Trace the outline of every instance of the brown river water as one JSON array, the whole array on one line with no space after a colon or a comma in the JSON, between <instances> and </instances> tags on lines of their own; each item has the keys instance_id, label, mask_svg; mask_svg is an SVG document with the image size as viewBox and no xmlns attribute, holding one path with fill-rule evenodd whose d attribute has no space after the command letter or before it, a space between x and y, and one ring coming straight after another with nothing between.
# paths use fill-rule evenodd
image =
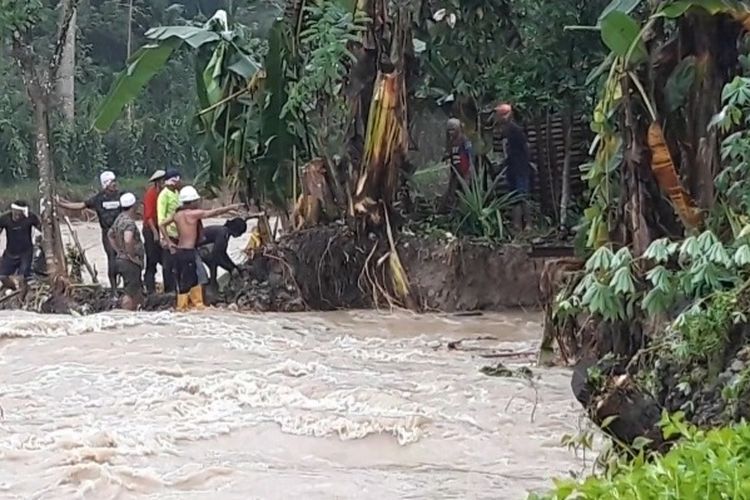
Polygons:
<instances>
[{"instance_id":1,"label":"brown river water","mask_svg":"<svg viewBox=\"0 0 750 500\"><path fill-rule=\"evenodd\" d=\"M578 430L580 408L571 395L568 369L534 369L536 391L523 379L487 377L478 370L499 360L511 365L532 364L541 332L540 315L519 313L464 317L367 311L323 314L240 314L217 310L200 313L110 313L84 317L40 315L5 311L0 324L0 499L331 499L462 498L521 499L530 491L551 487L551 479L581 468L581 461L559 443L562 436ZM82 243L99 272L105 269L96 224L75 224ZM449 341L479 337L488 339L462 343L462 350L447 349ZM487 359L481 355L520 351L522 357ZM231 253L238 258L242 244L233 239Z\"/></svg>"},{"instance_id":2,"label":"brown river water","mask_svg":"<svg viewBox=\"0 0 750 500\"><path fill-rule=\"evenodd\" d=\"M21 499L78 498L240 499L257 498L524 498L529 490L548 487L551 478L580 467L580 461L559 443L562 435L577 430L579 408L572 398L567 369L535 369L538 395L525 380L484 376L478 369L497 360L481 358L488 352L530 352L537 344L539 325L537 315L513 314L467 318L367 312L291 315L253 315L212 311L200 313L110 313L86 317L52 316L5 312L0 327L0 404L5 414L0 423L0 497ZM467 350L449 350L448 341L487 336L494 339L463 343ZM515 359L528 364L532 355Z\"/></svg>"}]
</instances>

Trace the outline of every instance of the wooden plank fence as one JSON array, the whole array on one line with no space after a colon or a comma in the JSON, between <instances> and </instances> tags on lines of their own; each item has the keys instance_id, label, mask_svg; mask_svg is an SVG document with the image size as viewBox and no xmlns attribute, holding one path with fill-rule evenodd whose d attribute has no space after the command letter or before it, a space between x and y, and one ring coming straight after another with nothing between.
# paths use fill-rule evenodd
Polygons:
<instances>
[{"instance_id":1,"label":"wooden plank fence","mask_svg":"<svg viewBox=\"0 0 750 500\"><path fill-rule=\"evenodd\" d=\"M548 113L522 125L527 135L531 160L537 166L532 181L532 198L540 207L542 213L556 223L560 217L560 203L564 165L566 152L566 129L563 117L558 113ZM571 125L570 172L570 200L569 207L583 196L585 189L585 182L582 178L580 166L589 161L588 148L592 137L587 125L583 120L574 118ZM493 142L495 152L503 153L502 140L496 132Z\"/></svg>"}]
</instances>

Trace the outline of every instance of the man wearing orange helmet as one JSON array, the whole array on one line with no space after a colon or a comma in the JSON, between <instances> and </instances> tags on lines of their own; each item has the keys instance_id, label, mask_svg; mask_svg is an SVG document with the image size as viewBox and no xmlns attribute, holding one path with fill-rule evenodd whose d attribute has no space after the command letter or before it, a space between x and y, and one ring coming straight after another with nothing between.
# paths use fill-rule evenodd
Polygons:
<instances>
[{"instance_id":1,"label":"man wearing orange helmet","mask_svg":"<svg viewBox=\"0 0 750 500\"><path fill-rule=\"evenodd\" d=\"M527 199L531 191L531 170L528 145L526 136L523 130L513 119L513 110L510 104L505 103L495 107L495 114L502 136L505 140L506 176L509 190L519 195L521 199L513 209L513 223L517 229L527 229L530 225L530 212Z\"/></svg>"}]
</instances>

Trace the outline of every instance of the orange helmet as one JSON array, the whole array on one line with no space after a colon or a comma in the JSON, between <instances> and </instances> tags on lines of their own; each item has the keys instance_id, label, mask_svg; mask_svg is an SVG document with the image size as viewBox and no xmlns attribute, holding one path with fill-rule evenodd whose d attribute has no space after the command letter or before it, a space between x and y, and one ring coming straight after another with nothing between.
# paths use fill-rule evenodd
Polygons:
<instances>
[{"instance_id":1,"label":"orange helmet","mask_svg":"<svg viewBox=\"0 0 750 500\"><path fill-rule=\"evenodd\" d=\"M510 104L506 103L502 103L495 108L495 111L499 117L509 117L512 113L512 107Z\"/></svg>"}]
</instances>

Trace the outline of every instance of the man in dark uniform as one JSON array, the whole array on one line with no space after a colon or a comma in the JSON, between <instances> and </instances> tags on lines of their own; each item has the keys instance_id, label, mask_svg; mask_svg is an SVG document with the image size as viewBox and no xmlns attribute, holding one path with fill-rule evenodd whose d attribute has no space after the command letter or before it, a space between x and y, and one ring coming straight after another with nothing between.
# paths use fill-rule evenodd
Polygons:
<instances>
[{"instance_id":1,"label":"man in dark uniform","mask_svg":"<svg viewBox=\"0 0 750 500\"><path fill-rule=\"evenodd\" d=\"M11 206L11 210L0 216L0 234L5 230L7 241L6 248L0 261L0 279L17 274L28 280L31 276L31 267L33 256L32 227L41 231L41 224L38 216L30 211L27 203L23 201L15 201Z\"/></svg>"},{"instance_id":2,"label":"man in dark uniform","mask_svg":"<svg viewBox=\"0 0 750 500\"><path fill-rule=\"evenodd\" d=\"M531 168L527 138L522 128L514 121L512 107L508 104L501 104L496 109L496 116L502 136L505 140L505 152L507 165L506 176L509 190L520 196L519 202L513 209L513 222L517 230L528 229L531 223L528 199L531 193Z\"/></svg>"},{"instance_id":3,"label":"man in dark uniform","mask_svg":"<svg viewBox=\"0 0 750 500\"><path fill-rule=\"evenodd\" d=\"M235 218L226 222L221 226L214 225L205 227L202 232L202 239L199 243L199 251L201 258L209 268L210 276L209 286L216 287L217 281L218 267L222 268L231 274L238 268L229 256L227 250L230 237L240 237L247 231L247 225L244 219L240 218Z\"/></svg>"},{"instance_id":4,"label":"man in dark uniform","mask_svg":"<svg viewBox=\"0 0 750 500\"><path fill-rule=\"evenodd\" d=\"M121 194L118 187L115 174L110 171L105 171L100 175L101 191L84 202L73 202L58 200L58 205L63 208L71 210L82 210L87 208L96 212L102 232L102 242L107 258L108 275L113 294L116 293L117 281L116 253L112 246L108 237L108 232L121 211L120 198Z\"/></svg>"}]
</instances>

